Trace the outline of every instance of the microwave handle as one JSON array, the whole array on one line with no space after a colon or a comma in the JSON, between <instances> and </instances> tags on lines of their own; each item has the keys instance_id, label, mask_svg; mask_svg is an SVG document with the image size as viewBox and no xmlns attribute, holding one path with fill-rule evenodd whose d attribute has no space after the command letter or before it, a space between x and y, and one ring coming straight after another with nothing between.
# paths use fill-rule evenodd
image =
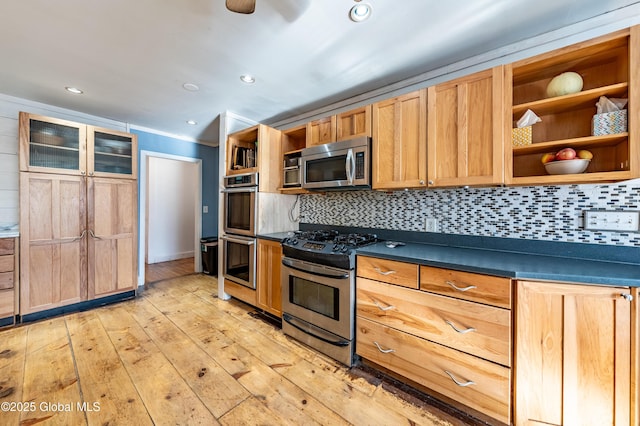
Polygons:
<instances>
[{"instance_id":1,"label":"microwave handle","mask_svg":"<svg viewBox=\"0 0 640 426\"><path fill-rule=\"evenodd\" d=\"M350 184L352 186L355 175L355 160L352 149L348 149L347 155L346 158L346 173L349 186Z\"/></svg>"}]
</instances>

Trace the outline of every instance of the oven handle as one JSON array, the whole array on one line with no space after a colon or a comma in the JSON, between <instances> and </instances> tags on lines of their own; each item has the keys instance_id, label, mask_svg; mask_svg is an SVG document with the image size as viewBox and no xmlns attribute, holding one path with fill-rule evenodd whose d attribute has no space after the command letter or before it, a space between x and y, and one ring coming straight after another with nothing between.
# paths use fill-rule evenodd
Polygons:
<instances>
[{"instance_id":1,"label":"oven handle","mask_svg":"<svg viewBox=\"0 0 640 426\"><path fill-rule=\"evenodd\" d=\"M339 340L331 340L328 338L312 332L311 327L303 327L303 324L295 324L300 321L296 319L296 318L286 313L283 313L283 320L302 332L334 346L344 347L349 345L349 341L343 339Z\"/></svg>"},{"instance_id":2,"label":"oven handle","mask_svg":"<svg viewBox=\"0 0 640 426\"><path fill-rule=\"evenodd\" d=\"M225 241L229 241L230 242L239 244L248 245L249 246L254 244L255 243L255 239L244 239L234 238L226 236L222 236L221 239Z\"/></svg>"},{"instance_id":3,"label":"oven handle","mask_svg":"<svg viewBox=\"0 0 640 426\"><path fill-rule=\"evenodd\" d=\"M247 186L245 187L231 187L223 189L221 192L226 193L234 193L253 192L257 192L257 186Z\"/></svg>"},{"instance_id":4,"label":"oven handle","mask_svg":"<svg viewBox=\"0 0 640 426\"><path fill-rule=\"evenodd\" d=\"M323 277L329 278L340 279L349 279L349 272L330 272L324 267L302 262L287 258L282 258L282 264L290 268L301 272L310 273ZM304 270L300 265L304 265Z\"/></svg>"}]
</instances>

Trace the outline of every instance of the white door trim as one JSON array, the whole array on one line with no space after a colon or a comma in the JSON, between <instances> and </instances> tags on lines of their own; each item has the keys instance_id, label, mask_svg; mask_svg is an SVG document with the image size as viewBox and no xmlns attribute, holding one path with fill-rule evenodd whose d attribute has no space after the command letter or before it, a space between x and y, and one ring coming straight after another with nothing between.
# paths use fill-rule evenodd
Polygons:
<instances>
[{"instance_id":1,"label":"white door trim","mask_svg":"<svg viewBox=\"0 0 640 426\"><path fill-rule=\"evenodd\" d=\"M200 255L200 238L202 231L202 160L197 158L192 158L157 152L142 150L140 153L139 188L139 210L138 225L139 229L138 272L138 286L144 286L145 280L145 268L147 232L146 228L148 175L148 162L150 157L168 159L192 163L195 163L197 167L196 175L197 181L197 188L195 188L195 213L194 272L202 272L202 260Z\"/></svg>"}]
</instances>

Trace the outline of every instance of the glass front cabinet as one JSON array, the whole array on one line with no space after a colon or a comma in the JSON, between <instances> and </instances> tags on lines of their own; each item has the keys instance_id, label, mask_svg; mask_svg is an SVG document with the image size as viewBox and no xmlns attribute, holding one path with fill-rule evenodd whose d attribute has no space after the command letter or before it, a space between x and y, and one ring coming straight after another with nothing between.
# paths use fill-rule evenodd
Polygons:
<instances>
[{"instance_id":1,"label":"glass front cabinet","mask_svg":"<svg viewBox=\"0 0 640 426\"><path fill-rule=\"evenodd\" d=\"M20 171L69 174L74 175L129 178L137 179L137 140L136 135L114 130L105 129L73 122L21 112L20 117Z\"/></svg>"}]
</instances>

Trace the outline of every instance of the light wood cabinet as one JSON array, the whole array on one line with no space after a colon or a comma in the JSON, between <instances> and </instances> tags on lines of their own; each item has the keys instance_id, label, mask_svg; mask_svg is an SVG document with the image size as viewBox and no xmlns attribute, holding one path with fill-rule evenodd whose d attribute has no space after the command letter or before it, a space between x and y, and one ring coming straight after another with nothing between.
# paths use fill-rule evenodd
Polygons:
<instances>
[{"instance_id":1,"label":"light wood cabinet","mask_svg":"<svg viewBox=\"0 0 640 426\"><path fill-rule=\"evenodd\" d=\"M16 312L16 292L18 288L18 282L17 275L18 267L17 238L0 238L0 327L14 324Z\"/></svg>"},{"instance_id":2,"label":"light wood cabinet","mask_svg":"<svg viewBox=\"0 0 640 426\"><path fill-rule=\"evenodd\" d=\"M422 89L415 92L375 103L372 110L372 185L373 189L397 189L426 187L427 183L427 96L426 89Z\"/></svg>"},{"instance_id":3,"label":"light wood cabinet","mask_svg":"<svg viewBox=\"0 0 640 426\"><path fill-rule=\"evenodd\" d=\"M19 116L20 130L19 134L20 166L21 171L124 178L137 179L137 135L82 124L69 121L20 112Z\"/></svg>"},{"instance_id":4,"label":"light wood cabinet","mask_svg":"<svg viewBox=\"0 0 640 426\"><path fill-rule=\"evenodd\" d=\"M511 184L549 184L612 181L634 178L640 176L640 135L637 131L637 108L640 101L640 90L637 86L640 79L640 27L635 27L513 63L506 66L508 80L512 80L512 96L507 96L514 124L529 108L543 120L532 126L531 145L513 146L510 140L506 137L506 181ZM612 98L628 98L628 132L592 136L592 120L596 110L596 104L601 96ZM541 161L542 154L553 153L567 147L592 151L593 157L584 174L548 175ZM546 87L553 77L567 71L580 73L584 85L581 92L548 98L546 94Z\"/></svg>"},{"instance_id":5,"label":"light wood cabinet","mask_svg":"<svg viewBox=\"0 0 640 426\"><path fill-rule=\"evenodd\" d=\"M20 172L20 293L20 314L23 315L80 302L87 299L87 263L86 250L87 246L86 217L86 181L85 177L69 175Z\"/></svg>"},{"instance_id":6,"label":"light wood cabinet","mask_svg":"<svg viewBox=\"0 0 640 426\"><path fill-rule=\"evenodd\" d=\"M266 125L259 124L228 135L226 148L227 152L226 175L259 172L259 191L275 193L281 188L282 168L281 132Z\"/></svg>"},{"instance_id":7,"label":"light wood cabinet","mask_svg":"<svg viewBox=\"0 0 640 426\"><path fill-rule=\"evenodd\" d=\"M306 132L306 145L307 147L335 142L336 140L336 116L333 115L325 118L315 120L307 123Z\"/></svg>"},{"instance_id":8,"label":"light wood cabinet","mask_svg":"<svg viewBox=\"0 0 640 426\"><path fill-rule=\"evenodd\" d=\"M472 409L477 414L508 424L511 419L511 400L512 328L510 280L364 256L358 256L356 290L356 352L362 357L377 364L445 397L452 404L463 405L462 409Z\"/></svg>"},{"instance_id":9,"label":"light wood cabinet","mask_svg":"<svg viewBox=\"0 0 640 426\"><path fill-rule=\"evenodd\" d=\"M89 178L87 191L88 257L88 299L94 299L113 294L134 290L137 284L137 182L129 180L101 178Z\"/></svg>"},{"instance_id":10,"label":"light wood cabinet","mask_svg":"<svg viewBox=\"0 0 640 426\"><path fill-rule=\"evenodd\" d=\"M632 311L637 312L637 298L630 302L623 295L637 295L637 289L584 285L519 281L516 288L515 359L515 425L541 424L550 425L623 425L638 424L631 408L637 404L637 383L631 375L637 373L637 354L632 354ZM631 407L632 394L636 399Z\"/></svg>"},{"instance_id":11,"label":"light wood cabinet","mask_svg":"<svg viewBox=\"0 0 640 426\"><path fill-rule=\"evenodd\" d=\"M340 113L336 115L336 141L341 141L359 137L371 137L372 125L372 105L367 105L365 106L348 111Z\"/></svg>"},{"instance_id":12,"label":"light wood cabinet","mask_svg":"<svg viewBox=\"0 0 640 426\"><path fill-rule=\"evenodd\" d=\"M258 239L257 242L257 306L267 312L280 318L282 314L281 287L281 282L282 248L280 242L262 239Z\"/></svg>"},{"instance_id":13,"label":"light wood cabinet","mask_svg":"<svg viewBox=\"0 0 640 426\"><path fill-rule=\"evenodd\" d=\"M492 69L480 72L428 88L428 179L430 187L503 184L504 140L505 131L510 131L508 116L504 106L504 66L497 66Z\"/></svg>"}]
</instances>

